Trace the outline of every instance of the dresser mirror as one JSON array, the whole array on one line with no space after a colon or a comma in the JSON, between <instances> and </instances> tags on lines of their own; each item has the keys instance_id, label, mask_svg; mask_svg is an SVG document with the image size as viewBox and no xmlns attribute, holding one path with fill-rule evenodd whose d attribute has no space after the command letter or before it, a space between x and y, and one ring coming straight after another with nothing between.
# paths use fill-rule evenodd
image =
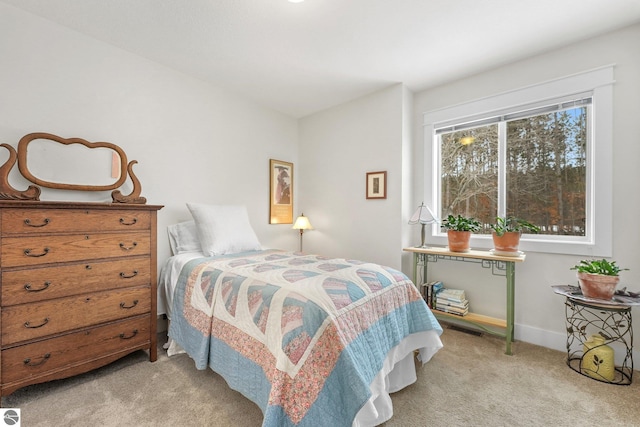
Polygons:
<instances>
[{"instance_id":1,"label":"dresser mirror","mask_svg":"<svg viewBox=\"0 0 640 427\"><path fill-rule=\"evenodd\" d=\"M44 187L59 189L91 191L113 190L121 186L126 178L127 159L125 153L115 144L104 142L91 142L78 138L67 139L44 133L33 133L22 138L18 145L18 166L23 176L32 182Z\"/></svg>"},{"instance_id":2,"label":"dresser mirror","mask_svg":"<svg viewBox=\"0 0 640 427\"><path fill-rule=\"evenodd\" d=\"M113 203L122 203L145 204L147 199L141 196L141 185L132 168L138 162L134 160L128 162L125 152L117 145L106 142L92 142L79 138L64 138L48 133L30 133L20 139L17 150L11 145L4 143L0 145L8 151L9 156L5 163L0 166L0 200L28 200L39 201L42 187L64 190L87 191L104 191L113 190L111 194ZM16 189L9 182L9 175L16 162L23 177L37 185L31 185L25 190ZM128 194L123 194L119 189L128 178L131 182L132 191Z\"/></svg>"}]
</instances>

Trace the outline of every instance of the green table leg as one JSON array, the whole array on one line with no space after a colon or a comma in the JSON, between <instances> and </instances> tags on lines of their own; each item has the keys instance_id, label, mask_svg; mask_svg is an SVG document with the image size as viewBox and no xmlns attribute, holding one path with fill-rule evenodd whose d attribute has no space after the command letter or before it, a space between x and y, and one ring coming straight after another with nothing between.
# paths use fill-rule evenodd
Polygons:
<instances>
[{"instance_id":1,"label":"green table leg","mask_svg":"<svg viewBox=\"0 0 640 427\"><path fill-rule=\"evenodd\" d=\"M423 279L425 283L428 283L427 276L428 278L428 255L426 254L422 254L423 260Z\"/></svg>"},{"instance_id":2,"label":"green table leg","mask_svg":"<svg viewBox=\"0 0 640 427\"><path fill-rule=\"evenodd\" d=\"M423 278L422 276L423 284L427 282L427 255L415 252L414 251L413 262L413 282L418 288L422 283L418 283L418 277L417 275L418 271L418 267L420 264L420 258L422 258L423 264L422 262L423 270Z\"/></svg>"},{"instance_id":3,"label":"green table leg","mask_svg":"<svg viewBox=\"0 0 640 427\"><path fill-rule=\"evenodd\" d=\"M515 290L515 262L506 262L506 274L507 288L506 292L507 296L507 309L506 318L507 328L505 333L506 337L506 355L512 355L511 346L514 339L514 312Z\"/></svg>"}]
</instances>

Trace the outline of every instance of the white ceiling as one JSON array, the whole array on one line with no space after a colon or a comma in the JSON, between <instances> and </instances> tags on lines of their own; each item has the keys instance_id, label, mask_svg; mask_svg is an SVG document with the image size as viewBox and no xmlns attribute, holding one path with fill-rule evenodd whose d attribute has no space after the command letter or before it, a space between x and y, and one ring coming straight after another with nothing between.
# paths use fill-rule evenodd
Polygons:
<instances>
[{"instance_id":1,"label":"white ceiling","mask_svg":"<svg viewBox=\"0 0 640 427\"><path fill-rule=\"evenodd\" d=\"M416 91L474 74L491 68L640 21L640 0L308 0L295 4L282 0L0 0L123 49L211 83L232 90L293 117L301 117L400 82Z\"/></svg>"}]
</instances>

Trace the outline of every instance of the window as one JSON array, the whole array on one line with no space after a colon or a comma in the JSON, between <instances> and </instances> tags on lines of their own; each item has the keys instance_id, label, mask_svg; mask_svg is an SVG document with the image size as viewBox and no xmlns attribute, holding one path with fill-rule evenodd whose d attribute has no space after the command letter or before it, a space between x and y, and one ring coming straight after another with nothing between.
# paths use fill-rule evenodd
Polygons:
<instances>
[{"instance_id":1,"label":"window","mask_svg":"<svg viewBox=\"0 0 640 427\"><path fill-rule=\"evenodd\" d=\"M490 233L489 224L493 223L496 216L513 216L525 219L541 227L541 235L586 236L586 152L590 143L587 130L591 122L591 97L576 100L490 118L479 123L469 123L435 129L435 142L438 146L438 156L440 168L439 203L441 215L458 214L477 217L485 226L484 233Z\"/></svg>"},{"instance_id":2,"label":"window","mask_svg":"<svg viewBox=\"0 0 640 427\"><path fill-rule=\"evenodd\" d=\"M488 235L496 216L510 215L525 219L541 227L539 235L524 235L524 250L606 256L611 252L611 103L612 66L600 69L458 106L425 114L426 165L433 171L426 186L432 190L425 197L440 217L459 214L476 217L485 225L484 233ZM489 237L475 236L475 247L490 247ZM432 239L443 238L435 226Z\"/></svg>"}]
</instances>

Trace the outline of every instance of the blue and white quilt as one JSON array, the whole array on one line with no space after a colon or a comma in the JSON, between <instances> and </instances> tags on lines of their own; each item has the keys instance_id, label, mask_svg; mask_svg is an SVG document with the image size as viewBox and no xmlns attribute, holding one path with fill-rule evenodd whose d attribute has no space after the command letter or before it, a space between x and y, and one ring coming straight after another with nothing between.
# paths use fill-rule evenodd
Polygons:
<instances>
[{"instance_id":1,"label":"blue and white quilt","mask_svg":"<svg viewBox=\"0 0 640 427\"><path fill-rule=\"evenodd\" d=\"M375 264L345 259L330 259L320 256L274 250L268 250L192 260L182 269L174 296L169 334L194 360L198 369L209 367L224 377L230 387L239 391L258 405L264 413L263 426L349 426L370 396L370 383L381 369L387 353L406 337L419 332L433 330L441 335L442 329L411 281L402 272Z\"/></svg>"}]
</instances>

